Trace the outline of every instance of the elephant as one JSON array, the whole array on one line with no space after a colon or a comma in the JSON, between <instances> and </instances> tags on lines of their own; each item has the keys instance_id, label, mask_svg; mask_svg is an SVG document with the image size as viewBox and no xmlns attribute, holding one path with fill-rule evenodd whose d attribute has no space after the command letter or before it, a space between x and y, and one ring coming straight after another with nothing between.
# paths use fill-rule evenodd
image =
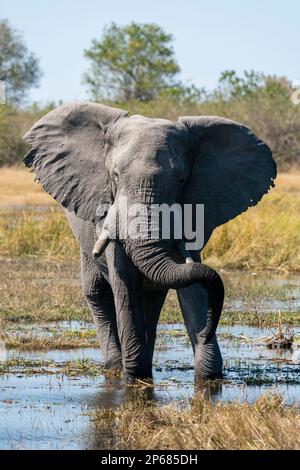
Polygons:
<instances>
[{"instance_id":1,"label":"elephant","mask_svg":"<svg viewBox=\"0 0 300 470\"><path fill-rule=\"evenodd\" d=\"M180 307L194 353L195 378L200 381L222 377L222 358L217 339L216 331L223 306L224 290L222 279L215 270L201 262L201 251L216 228L257 204L274 185L276 167L270 148L245 126L229 119L216 116L182 116L175 122L165 119L131 115L124 110L93 102L75 102L54 109L41 118L23 137L32 146L24 158L25 165L32 170L45 190L62 205L74 234L80 246L82 288L94 320L106 367L110 369L123 370L125 383L130 384L139 379L151 379L153 354L159 317L169 289L176 289ZM129 204L141 204L148 208L154 204L178 205L183 208L188 207L192 225L196 220L196 207L200 204L205 208L202 227L203 237L201 249L189 245L186 235L176 238L172 230L169 239L143 232L143 237L121 237L117 215L121 214L120 197L126 197ZM113 216L116 227L114 236L109 232ZM147 213L140 217L144 224ZM98 208L109 207L104 212Z\"/></svg>"}]
</instances>

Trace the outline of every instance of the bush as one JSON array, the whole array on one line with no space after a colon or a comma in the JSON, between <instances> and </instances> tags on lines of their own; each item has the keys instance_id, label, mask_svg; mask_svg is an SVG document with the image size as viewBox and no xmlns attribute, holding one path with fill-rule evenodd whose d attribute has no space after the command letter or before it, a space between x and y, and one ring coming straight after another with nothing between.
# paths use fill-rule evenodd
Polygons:
<instances>
[{"instance_id":1,"label":"bush","mask_svg":"<svg viewBox=\"0 0 300 470\"><path fill-rule=\"evenodd\" d=\"M7 165L12 165L21 161L29 146L22 139L22 137L26 132L40 117L51 109L51 105L41 109L35 106L25 110L8 105L0 105L0 166Z\"/></svg>"},{"instance_id":2,"label":"bush","mask_svg":"<svg viewBox=\"0 0 300 470\"><path fill-rule=\"evenodd\" d=\"M193 93L185 93L177 95L163 96L147 102L135 100L130 100L126 102L105 102L109 105L120 107L127 110L132 114L143 114L150 117L160 117L176 121L181 115L220 115L244 123L269 145L272 150L280 170L285 170L291 167L299 166L300 162L300 105L293 104L290 98L293 90L287 79L283 78L257 76L253 73L247 73L245 79L237 78L231 71L221 75L220 86L210 94L201 93L197 98ZM10 165L19 162L26 151L27 147L22 140L22 136L33 123L55 106L52 104L42 109L35 106L26 110L13 108L9 106L0 106L0 165L6 164Z\"/></svg>"}]
</instances>

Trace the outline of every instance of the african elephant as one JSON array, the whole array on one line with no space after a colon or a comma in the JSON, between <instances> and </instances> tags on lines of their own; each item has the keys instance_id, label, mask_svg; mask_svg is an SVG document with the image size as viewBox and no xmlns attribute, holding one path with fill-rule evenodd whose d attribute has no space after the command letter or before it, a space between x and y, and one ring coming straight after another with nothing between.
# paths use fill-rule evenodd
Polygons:
<instances>
[{"instance_id":1,"label":"african elephant","mask_svg":"<svg viewBox=\"0 0 300 470\"><path fill-rule=\"evenodd\" d=\"M140 203L148 208L154 204L179 204L183 209L187 205L192 206L191 219L195 218L196 204L204 204L204 224L203 247L207 242L214 229L256 204L274 184L276 168L270 149L246 127L233 121L215 116L180 117L178 122L129 114L123 110L95 103L81 102L58 107L41 118L23 138L33 146L24 159L25 165L33 169L44 189L64 207L73 232L80 245L82 287L94 319L106 365L110 368L123 368L125 380L130 382L138 378L152 378L152 360L158 319L169 288L176 289L181 309L193 348L195 359L195 377L201 379L222 377L222 359L215 333L223 305L224 290L221 278L213 269L201 263L198 249L187 250L185 236L181 239L146 236L134 238L118 236L120 227L116 227L116 234L113 238L107 225L113 207L115 220L120 211L119 205L120 197L126 197L130 204ZM107 211L99 212L99 207L110 207Z\"/></svg>"}]
</instances>

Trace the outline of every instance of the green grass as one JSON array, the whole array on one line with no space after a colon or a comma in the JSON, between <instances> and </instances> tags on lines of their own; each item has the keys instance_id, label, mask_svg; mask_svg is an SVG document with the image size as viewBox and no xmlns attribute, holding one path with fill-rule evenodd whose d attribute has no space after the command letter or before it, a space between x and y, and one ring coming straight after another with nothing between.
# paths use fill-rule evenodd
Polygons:
<instances>
[{"instance_id":1,"label":"green grass","mask_svg":"<svg viewBox=\"0 0 300 470\"><path fill-rule=\"evenodd\" d=\"M278 311L264 313L252 312L229 312L223 311L220 321L220 325L244 325L258 327L265 327L276 326L278 323ZM299 312L281 312L282 322L295 326L300 324L300 317Z\"/></svg>"}]
</instances>

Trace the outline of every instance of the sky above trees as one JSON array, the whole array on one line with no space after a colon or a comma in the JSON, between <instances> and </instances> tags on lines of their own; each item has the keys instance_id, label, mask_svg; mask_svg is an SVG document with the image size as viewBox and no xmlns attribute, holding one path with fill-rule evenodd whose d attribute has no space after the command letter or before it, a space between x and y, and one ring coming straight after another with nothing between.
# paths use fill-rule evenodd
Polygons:
<instances>
[{"instance_id":1,"label":"sky above trees","mask_svg":"<svg viewBox=\"0 0 300 470\"><path fill-rule=\"evenodd\" d=\"M104 26L114 21L118 24L124 25L133 21L159 24L168 33L173 34L175 55L181 68L181 80L211 89L215 87L222 71L232 69L240 73L244 70L256 70L266 74L287 75L292 81L300 80L299 63L299 54L300 32L299 28L300 4L297 0L287 0L283 2L251 0L244 2L236 0L202 0L152 0L152 2L113 0L106 2L102 0L85 0L85 2L75 2L71 0L45 0L41 3L34 0L1 0L1 18L8 18L13 26L24 33L24 39L28 47L40 60L40 64L43 74L40 87L31 91L30 100L42 101L59 100L67 101L87 98L87 87L83 83L83 75L89 68L88 60L84 56L83 51L91 46L92 39L101 37Z\"/></svg>"}]
</instances>

